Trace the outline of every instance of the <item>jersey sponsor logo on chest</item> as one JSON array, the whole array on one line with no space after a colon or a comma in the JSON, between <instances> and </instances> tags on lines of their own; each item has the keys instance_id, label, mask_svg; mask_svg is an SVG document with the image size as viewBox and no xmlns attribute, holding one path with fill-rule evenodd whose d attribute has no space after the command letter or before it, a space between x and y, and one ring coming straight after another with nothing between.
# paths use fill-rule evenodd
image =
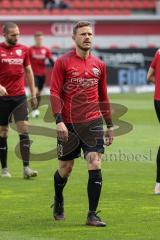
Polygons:
<instances>
[{"instance_id":1,"label":"jersey sponsor logo on chest","mask_svg":"<svg viewBox=\"0 0 160 240\"><path fill-rule=\"evenodd\" d=\"M72 84L80 87L87 88L95 86L98 84L98 79L94 78L71 78L70 81Z\"/></svg>"},{"instance_id":2,"label":"jersey sponsor logo on chest","mask_svg":"<svg viewBox=\"0 0 160 240\"><path fill-rule=\"evenodd\" d=\"M44 54L39 54L41 53L37 54L35 53L31 56L34 58L40 60L42 60L46 58Z\"/></svg>"},{"instance_id":3,"label":"jersey sponsor logo on chest","mask_svg":"<svg viewBox=\"0 0 160 240\"><path fill-rule=\"evenodd\" d=\"M1 61L3 63L8 63L10 65L22 65L23 63L23 59L15 58L2 58Z\"/></svg>"}]
</instances>

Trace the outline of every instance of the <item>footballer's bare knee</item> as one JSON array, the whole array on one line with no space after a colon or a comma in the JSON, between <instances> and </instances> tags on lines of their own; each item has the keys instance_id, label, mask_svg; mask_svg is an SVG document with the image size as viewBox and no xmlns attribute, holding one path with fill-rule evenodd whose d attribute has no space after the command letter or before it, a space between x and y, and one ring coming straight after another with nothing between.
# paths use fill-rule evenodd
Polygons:
<instances>
[{"instance_id":1,"label":"footballer's bare knee","mask_svg":"<svg viewBox=\"0 0 160 240\"><path fill-rule=\"evenodd\" d=\"M69 177L69 176L71 173L73 168L74 162L74 160L70 160L68 161L59 161L59 170L58 170L60 175L62 176L60 177Z\"/></svg>"},{"instance_id":2,"label":"footballer's bare knee","mask_svg":"<svg viewBox=\"0 0 160 240\"><path fill-rule=\"evenodd\" d=\"M17 130L19 134L24 133L22 134L27 133L28 133L28 121L19 121L15 124L17 125Z\"/></svg>"},{"instance_id":3,"label":"footballer's bare knee","mask_svg":"<svg viewBox=\"0 0 160 240\"><path fill-rule=\"evenodd\" d=\"M92 170L101 169L101 162L102 158L100 153L94 152L89 152L86 156L88 167L89 170Z\"/></svg>"},{"instance_id":4,"label":"footballer's bare knee","mask_svg":"<svg viewBox=\"0 0 160 240\"><path fill-rule=\"evenodd\" d=\"M8 136L8 126L0 126L0 137L4 138L3 137L5 138L6 137Z\"/></svg>"}]
</instances>

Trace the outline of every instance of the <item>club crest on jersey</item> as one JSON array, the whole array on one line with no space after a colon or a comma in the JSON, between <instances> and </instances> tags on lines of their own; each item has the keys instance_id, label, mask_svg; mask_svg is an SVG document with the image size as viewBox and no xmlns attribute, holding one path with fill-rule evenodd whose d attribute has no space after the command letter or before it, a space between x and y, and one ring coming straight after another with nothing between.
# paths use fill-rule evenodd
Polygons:
<instances>
[{"instance_id":1,"label":"club crest on jersey","mask_svg":"<svg viewBox=\"0 0 160 240\"><path fill-rule=\"evenodd\" d=\"M22 54L22 50L21 49L17 49L16 52L17 56L21 56Z\"/></svg>"},{"instance_id":2,"label":"club crest on jersey","mask_svg":"<svg viewBox=\"0 0 160 240\"><path fill-rule=\"evenodd\" d=\"M45 54L46 52L45 48L44 50L43 48L41 51L42 54Z\"/></svg>"},{"instance_id":3,"label":"club crest on jersey","mask_svg":"<svg viewBox=\"0 0 160 240\"><path fill-rule=\"evenodd\" d=\"M100 75L100 70L96 68L93 68L92 70L95 75L98 76Z\"/></svg>"}]
</instances>

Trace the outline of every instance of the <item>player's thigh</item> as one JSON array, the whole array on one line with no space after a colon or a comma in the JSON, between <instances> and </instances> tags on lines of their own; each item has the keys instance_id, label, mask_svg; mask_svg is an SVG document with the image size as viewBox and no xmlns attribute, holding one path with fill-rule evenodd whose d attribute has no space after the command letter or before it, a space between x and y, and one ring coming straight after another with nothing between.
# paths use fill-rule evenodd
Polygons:
<instances>
[{"instance_id":1,"label":"player's thigh","mask_svg":"<svg viewBox=\"0 0 160 240\"><path fill-rule=\"evenodd\" d=\"M12 112L12 101L5 99L2 98L4 97L0 97L0 126L4 126L4 127L8 126L9 122L11 118Z\"/></svg>"},{"instance_id":2,"label":"player's thigh","mask_svg":"<svg viewBox=\"0 0 160 240\"><path fill-rule=\"evenodd\" d=\"M101 153L97 152L90 152L88 153L87 153L86 157L88 170L94 170L101 169L102 155Z\"/></svg>"},{"instance_id":3,"label":"player's thigh","mask_svg":"<svg viewBox=\"0 0 160 240\"><path fill-rule=\"evenodd\" d=\"M26 96L19 96L14 98L14 107L12 113L13 114L16 125L21 128L22 127L26 128L27 124L28 125L27 121L28 123L28 116L29 112L28 107Z\"/></svg>"},{"instance_id":4,"label":"player's thigh","mask_svg":"<svg viewBox=\"0 0 160 240\"><path fill-rule=\"evenodd\" d=\"M83 137L81 134L81 139L82 147L84 154L85 159L88 153L97 153L97 155L105 153L104 152L104 138L103 123L101 119L97 119L88 123L84 127L82 126Z\"/></svg>"},{"instance_id":5,"label":"player's thigh","mask_svg":"<svg viewBox=\"0 0 160 240\"><path fill-rule=\"evenodd\" d=\"M0 137L7 137L8 135L8 129L9 131L8 125L4 126L1 126L0 124Z\"/></svg>"},{"instance_id":6,"label":"player's thigh","mask_svg":"<svg viewBox=\"0 0 160 240\"><path fill-rule=\"evenodd\" d=\"M76 158L80 157L81 153L81 150L80 141L78 137L75 133L74 130L74 126L73 128L72 124L66 124L66 126L68 130L69 134L68 141L66 142L60 141L62 140L57 139L57 151L58 159L61 161L65 161L72 160Z\"/></svg>"}]
</instances>

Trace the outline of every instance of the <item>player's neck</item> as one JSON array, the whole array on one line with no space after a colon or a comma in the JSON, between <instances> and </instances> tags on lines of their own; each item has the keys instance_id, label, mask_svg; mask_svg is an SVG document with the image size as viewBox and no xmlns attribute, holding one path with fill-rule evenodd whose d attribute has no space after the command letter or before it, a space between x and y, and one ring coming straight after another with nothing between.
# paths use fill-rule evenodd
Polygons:
<instances>
[{"instance_id":1,"label":"player's neck","mask_svg":"<svg viewBox=\"0 0 160 240\"><path fill-rule=\"evenodd\" d=\"M76 54L80 57L84 59L87 59L90 53L90 50L85 51L81 49L77 48L76 49Z\"/></svg>"},{"instance_id":2,"label":"player's neck","mask_svg":"<svg viewBox=\"0 0 160 240\"><path fill-rule=\"evenodd\" d=\"M42 47L42 44L35 44L35 47L39 48Z\"/></svg>"}]
</instances>

